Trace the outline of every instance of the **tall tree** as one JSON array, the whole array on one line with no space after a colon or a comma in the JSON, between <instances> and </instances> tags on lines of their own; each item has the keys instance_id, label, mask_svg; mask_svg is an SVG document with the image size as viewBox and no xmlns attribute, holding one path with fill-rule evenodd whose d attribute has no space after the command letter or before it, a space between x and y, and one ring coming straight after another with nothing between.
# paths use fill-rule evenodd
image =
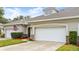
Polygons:
<instances>
[{"instance_id":1,"label":"tall tree","mask_svg":"<svg viewBox=\"0 0 79 59\"><path fill-rule=\"evenodd\" d=\"M21 15L20 14L19 19L23 19L25 17Z\"/></svg>"},{"instance_id":2,"label":"tall tree","mask_svg":"<svg viewBox=\"0 0 79 59\"><path fill-rule=\"evenodd\" d=\"M21 15L16 17L12 20L14 21L19 20L21 20L25 17Z\"/></svg>"},{"instance_id":3,"label":"tall tree","mask_svg":"<svg viewBox=\"0 0 79 59\"><path fill-rule=\"evenodd\" d=\"M4 13L4 10L1 6L0 8L0 23L7 23L9 20L3 17Z\"/></svg>"},{"instance_id":4,"label":"tall tree","mask_svg":"<svg viewBox=\"0 0 79 59\"><path fill-rule=\"evenodd\" d=\"M3 8L1 6L0 8L0 18L3 18L4 12Z\"/></svg>"},{"instance_id":5,"label":"tall tree","mask_svg":"<svg viewBox=\"0 0 79 59\"><path fill-rule=\"evenodd\" d=\"M52 14L60 12L54 7L47 7L43 9L44 15L51 15Z\"/></svg>"},{"instance_id":6,"label":"tall tree","mask_svg":"<svg viewBox=\"0 0 79 59\"><path fill-rule=\"evenodd\" d=\"M0 23L8 23L9 21L9 19L3 18L1 18L0 21Z\"/></svg>"}]
</instances>

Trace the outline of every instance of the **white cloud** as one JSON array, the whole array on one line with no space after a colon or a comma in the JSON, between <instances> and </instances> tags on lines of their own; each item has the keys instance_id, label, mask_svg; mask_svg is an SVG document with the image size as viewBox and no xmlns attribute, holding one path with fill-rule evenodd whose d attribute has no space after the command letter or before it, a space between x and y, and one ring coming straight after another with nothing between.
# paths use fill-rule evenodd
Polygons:
<instances>
[{"instance_id":1,"label":"white cloud","mask_svg":"<svg viewBox=\"0 0 79 59\"><path fill-rule=\"evenodd\" d=\"M21 9L23 8L4 8L5 12L5 13L4 17L10 19L8 18L12 19L20 15L26 16L30 15L28 16L34 17L39 16L44 14L43 9L42 7L38 7L36 8L32 8L28 10L29 9L25 8L26 10ZM58 10L62 10L64 8L57 8Z\"/></svg>"},{"instance_id":2,"label":"white cloud","mask_svg":"<svg viewBox=\"0 0 79 59\"><path fill-rule=\"evenodd\" d=\"M29 10L29 14L32 18L33 17L39 16L43 14L43 8L39 7L40 8L37 8Z\"/></svg>"},{"instance_id":3,"label":"white cloud","mask_svg":"<svg viewBox=\"0 0 79 59\"><path fill-rule=\"evenodd\" d=\"M5 13L4 17L12 19L15 17L19 16L20 14L20 10L17 8L12 8L14 9L8 8L7 9L3 9L5 10Z\"/></svg>"},{"instance_id":4,"label":"white cloud","mask_svg":"<svg viewBox=\"0 0 79 59\"><path fill-rule=\"evenodd\" d=\"M27 16L28 15L32 17L35 17L43 14L43 13L42 9L44 9L40 7L38 8L34 8L29 10L23 11L22 9L16 8L7 8L5 9L4 7L5 13L4 17L8 18L9 20L9 18L12 19L20 15Z\"/></svg>"}]
</instances>

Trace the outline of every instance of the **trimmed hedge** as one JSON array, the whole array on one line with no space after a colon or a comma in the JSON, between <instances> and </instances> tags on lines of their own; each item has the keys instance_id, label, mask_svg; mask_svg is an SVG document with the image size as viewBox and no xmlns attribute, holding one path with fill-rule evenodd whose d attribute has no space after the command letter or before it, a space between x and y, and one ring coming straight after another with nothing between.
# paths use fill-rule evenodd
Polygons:
<instances>
[{"instance_id":1,"label":"trimmed hedge","mask_svg":"<svg viewBox=\"0 0 79 59\"><path fill-rule=\"evenodd\" d=\"M11 35L12 38L16 39L17 38L21 38L23 34L23 32L12 32Z\"/></svg>"},{"instance_id":2,"label":"trimmed hedge","mask_svg":"<svg viewBox=\"0 0 79 59\"><path fill-rule=\"evenodd\" d=\"M77 31L70 31L69 34L69 38L70 44L76 44L77 42Z\"/></svg>"}]
</instances>

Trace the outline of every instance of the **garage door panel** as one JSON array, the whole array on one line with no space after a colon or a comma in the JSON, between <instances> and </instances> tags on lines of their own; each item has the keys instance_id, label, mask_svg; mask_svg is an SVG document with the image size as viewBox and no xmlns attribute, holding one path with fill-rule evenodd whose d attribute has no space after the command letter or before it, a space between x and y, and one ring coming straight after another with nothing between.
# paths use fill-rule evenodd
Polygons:
<instances>
[{"instance_id":1,"label":"garage door panel","mask_svg":"<svg viewBox=\"0 0 79 59\"><path fill-rule=\"evenodd\" d=\"M46 41L51 41L64 42L66 41L66 33L65 28L36 28L35 33L35 40Z\"/></svg>"}]
</instances>

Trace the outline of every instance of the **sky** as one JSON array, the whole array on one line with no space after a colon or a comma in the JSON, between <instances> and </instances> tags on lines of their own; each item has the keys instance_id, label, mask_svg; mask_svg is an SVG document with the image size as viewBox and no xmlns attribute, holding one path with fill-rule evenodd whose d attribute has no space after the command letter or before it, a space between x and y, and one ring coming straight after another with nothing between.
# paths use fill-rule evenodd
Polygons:
<instances>
[{"instance_id":1,"label":"sky","mask_svg":"<svg viewBox=\"0 0 79 59\"><path fill-rule=\"evenodd\" d=\"M20 15L26 16L30 15L28 16L34 17L39 16L44 14L43 9L45 7L5 7L4 10L4 14L5 12L4 17L8 19L12 19ZM64 9L62 7L60 8L56 8L59 10Z\"/></svg>"}]
</instances>

